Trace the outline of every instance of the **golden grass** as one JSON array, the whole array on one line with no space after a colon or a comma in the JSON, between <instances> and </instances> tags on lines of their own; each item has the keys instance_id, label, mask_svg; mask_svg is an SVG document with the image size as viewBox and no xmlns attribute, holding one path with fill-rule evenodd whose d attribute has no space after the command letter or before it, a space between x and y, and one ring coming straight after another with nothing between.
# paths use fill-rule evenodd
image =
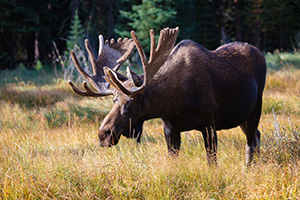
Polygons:
<instances>
[{"instance_id":1,"label":"golden grass","mask_svg":"<svg viewBox=\"0 0 300 200\"><path fill-rule=\"evenodd\" d=\"M0 180L1 196L5 199L30 199L41 198L51 199L56 198L63 199L67 198L76 199L108 199L160 199L171 198L205 199L209 198L222 199L260 199L297 198L299 193L299 160L295 163L283 163L279 164L271 158L267 161L258 161L251 170L244 167L244 153L245 139L239 128L228 131L222 131L219 135L219 163L217 168L207 166L202 140L198 133L183 133L182 151L177 159L169 158L166 152L166 147L162 134L155 131L161 129L161 125L152 128L151 124L146 124L144 137L141 145L136 145L134 141L123 138L118 146L106 149L98 147L96 126L90 127L90 123L57 129L41 129L34 131L22 131L16 128L1 131L1 157Z\"/></svg>"},{"instance_id":2,"label":"golden grass","mask_svg":"<svg viewBox=\"0 0 300 200\"><path fill-rule=\"evenodd\" d=\"M265 90L263 100L263 113L265 114L272 113L272 109L277 113L283 113L286 115L294 115L299 116L300 114L300 70L292 69L294 68L289 68L287 69L270 74L267 77Z\"/></svg>"},{"instance_id":3,"label":"golden grass","mask_svg":"<svg viewBox=\"0 0 300 200\"><path fill-rule=\"evenodd\" d=\"M100 148L98 144L97 131L102 118L112 105L110 98L104 99L79 98L68 94L61 99L50 92L50 96L56 99L49 105L37 105L30 107L25 106L17 100L10 100L7 89L0 89L0 195L1 199L277 199L300 199L300 159L299 136L300 112L298 91L300 87L298 70L292 71L281 71L268 75L262 116L259 129L262 133L261 156L255 159L255 164L250 168L245 168L245 147L246 139L242 132L239 128L218 132L218 167L211 167L207 165L202 136L198 131L182 132L182 147L178 158L174 159L169 157L164 139L161 120L150 120L145 123L141 144L137 145L135 141L122 137L118 145L111 148ZM37 90L58 92L59 85L42 87L12 84L8 86L18 91L33 91ZM55 127L46 119L56 108L60 115L53 115L51 120L61 117L67 118ZM30 93L32 99L37 99L38 93ZM79 109L85 109L86 114L82 115ZM17 91L14 98L22 98ZM62 85L62 91L67 90L67 85ZM98 118L92 115L100 115Z\"/></svg>"}]
</instances>

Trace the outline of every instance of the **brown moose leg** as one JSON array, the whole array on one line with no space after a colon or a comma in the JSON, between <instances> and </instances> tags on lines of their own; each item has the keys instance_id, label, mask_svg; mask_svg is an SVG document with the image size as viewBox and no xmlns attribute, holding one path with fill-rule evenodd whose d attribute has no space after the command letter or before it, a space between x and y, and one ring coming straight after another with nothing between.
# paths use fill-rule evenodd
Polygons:
<instances>
[{"instance_id":1,"label":"brown moose leg","mask_svg":"<svg viewBox=\"0 0 300 200\"><path fill-rule=\"evenodd\" d=\"M164 121L164 132L167 145L169 154L171 156L177 156L179 152L180 148L181 140L180 132L175 129L174 128L170 123Z\"/></svg>"},{"instance_id":2,"label":"brown moose leg","mask_svg":"<svg viewBox=\"0 0 300 200\"><path fill-rule=\"evenodd\" d=\"M260 99L259 99L254 110L247 120L243 123L240 126L242 130L245 134L247 138L246 151L246 164L248 167L251 163L253 159L254 153L255 151L259 156L260 148L260 133L258 129L257 128L258 126L261 113L262 100Z\"/></svg>"},{"instance_id":3,"label":"brown moose leg","mask_svg":"<svg viewBox=\"0 0 300 200\"><path fill-rule=\"evenodd\" d=\"M207 155L207 158L209 165L215 164L216 166L217 162L217 155L216 157L217 151L217 137L216 130L212 127L214 126L210 126L206 127L201 131L203 136L204 141Z\"/></svg>"}]
</instances>

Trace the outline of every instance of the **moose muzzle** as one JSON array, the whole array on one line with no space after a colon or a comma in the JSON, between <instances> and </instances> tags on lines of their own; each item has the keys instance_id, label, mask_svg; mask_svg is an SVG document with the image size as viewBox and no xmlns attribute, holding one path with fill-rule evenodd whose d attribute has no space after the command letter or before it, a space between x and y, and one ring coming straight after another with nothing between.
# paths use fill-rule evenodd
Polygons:
<instances>
[{"instance_id":1,"label":"moose muzzle","mask_svg":"<svg viewBox=\"0 0 300 200\"><path fill-rule=\"evenodd\" d=\"M120 136L117 136L117 134L109 128L100 128L98 134L99 140L100 142L100 146L103 147L110 147L116 145L119 141Z\"/></svg>"}]
</instances>

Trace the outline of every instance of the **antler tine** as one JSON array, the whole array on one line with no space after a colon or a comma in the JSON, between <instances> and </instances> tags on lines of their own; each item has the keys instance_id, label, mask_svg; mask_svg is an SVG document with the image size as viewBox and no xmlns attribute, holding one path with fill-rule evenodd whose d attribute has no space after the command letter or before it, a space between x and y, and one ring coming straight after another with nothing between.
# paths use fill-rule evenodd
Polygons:
<instances>
[{"instance_id":1,"label":"antler tine","mask_svg":"<svg viewBox=\"0 0 300 200\"><path fill-rule=\"evenodd\" d=\"M93 52L91 47L89 43L89 41L87 38L85 41L85 46L89 55L90 60L92 65L94 75L95 73L96 75L96 60Z\"/></svg>"},{"instance_id":2,"label":"antler tine","mask_svg":"<svg viewBox=\"0 0 300 200\"><path fill-rule=\"evenodd\" d=\"M83 96L87 96L87 93L78 89L73 83L70 79L68 82L74 92L79 95Z\"/></svg>"},{"instance_id":3,"label":"antler tine","mask_svg":"<svg viewBox=\"0 0 300 200\"><path fill-rule=\"evenodd\" d=\"M99 69L100 65L102 67L107 66L112 69L116 71L118 70L121 65L129 56L132 52L135 47L135 45L132 39L124 38L125 39L120 38L119 37L117 41L113 38L104 41L103 35L99 35L99 55L97 60L96 61L96 65ZM102 64L103 60L106 60L105 65Z\"/></svg>"},{"instance_id":4,"label":"antler tine","mask_svg":"<svg viewBox=\"0 0 300 200\"><path fill-rule=\"evenodd\" d=\"M113 91L109 90L107 90L104 92L96 92L92 91L88 85L87 86L87 82L84 81L83 84L83 86L89 95L92 96L99 97L111 95L113 94Z\"/></svg>"},{"instance_id":5,"label":"antler tine","mask_svg":"<svg viewBox=\"0 0 300 200\"><path fill-rule=\"evenodd\" d=\"M145 54L141 44L135 32L133 31L131 31L131 35L134 42L136 46L142 62L142 63L144 67L147 63L148 62Z\"/></svg>"},{"instance_id":6,"label":"antler tine","mask_svg":"<svg viewBox=\"0 0 300 200\"><path fill-rule=\"evenodd\" d=\"M111 41L110 46L111 47L117 49L122 49L122 53L123 55L117 60L116 61L117 65L112 69L115 71L117 71L121 65L129 56L132 52L135 46L135 45L132 39L124 38L125 39L119 38L118 39L116 43L115 43Z\"/></svg>"},{"instance_id":7,"label":"antler tine","mask_svg":"<svg viewBox=\"0 0 300 200\"><path fill-rule=\"evenodd\" d=\"M84 87L86 91L79 90L73 83L70 79L68 82L74 92L79 95L84 96L100 97L107 96L113 94L113 92L111 91L107 91L104 93L99 92L95 92L90 89L85 81L83 83L83 87Z\"/></svg>"},{"instance_id":8,"label":"antler tine","mask_svg":"<svg viewBox=\"0 0 300 200\"><path fill-rule=\"evenodd\" d=\"M156 42L155 37L155 33L153 29L151 29L150 32L151 44L150 51L150 55L149 62L151 63L153 59L153 56L155 52L155 48Z\"/></svg>"},{"instance_id":9,"label":"antler tine","mask_svg":"<svg viewBox=\"0 0 300 200\"><path fill-rule=\"evenodd\" d=\"M145 78L148 83L163 64L171 52L176 41L178 33L179 33L179 27L177 27L173 29L168 28L164 28L164 29L160 31L159 41L155 50L156 51L152 50L153 55L151 55L151 59L146 67L145 72ZM154 41L154 37L153 36L151 39L153 38Z\"/></svg>"},{"instance_id":10,"label":"antler tine","mask_svg":"<svg viewBox=\"0 0 300 200\"><path fill-rule=\"evenodd\" d=\"M134 31L131 31L131 35L138 50L143 65L144 73L144 81L141 87L133 88L129 90L124 87L118 78L117 73L108 68L104 70L106 75L108 76L107 80L114 83L113 86L120 90L127 95L134 95L144 90L148 85L151 81L154 76L159 69L164 63L172 50L176 40L179 30L178 26L173 29L166 28L161 30L158 44L156 49L154 51L155 45L155 35L153 30L150 30L151 44L150 54L150 58L149 62L148 62L140 42L136 35Z\"/></svg>"},{"instance_id":11,"label":"antler tine","mask_svg":"<svg viewBox=\"0 0 300 200\"><path fill-rule=\"evenodd\" d=\"M114 38L111 38L110 43L110 45L114 44L115 42Z\"/></svg>"},{"instance_id":12,"label":"antler tine","mask_svg":"<svg viewBox=\"0 0 300 200\"><path fill-rule=\"evenodd\" d=\"M73 50L71 50L71 55L73 62L75 66L82 76L84 76L87 80L91 81L89 80L92 80L90 75L85 72L80 65L78 60Z\"/></svg>"},{"instance_id":13,"label":"antler tine","mask_svg":"<svg viewBox=\"0 0 300 200\"><path fill-rule=\"evenodd\" d=\"M99 47L98 56L100 56L102 52L104 43L104 39L102 35L100 35L98 36L99 40Z\"/></svg>"},{"instance_id":14,"label":"antler tine","mask_svg":"<svg viewBox=\"0 0 300 200\"><path fill-rule=\"evenodd\" d=\"M107 67L105 67L104 70L108 77L105 78L107 82L109 82L112 86L121 91L125 94L128 95L133 95L133 92L128 90L129 89L127 89L121 84L119 79L118 79L117 75L114 71Z\"/></svg>"},{"instance_id":15,"label":"antler tine","mask_svg":"<svg viewBox=\"0 0 300 200\"><path fill-rule=\"evenodd\" d=\"M156 50L160 49L161 44L163 39L164 39L164 32L168 30L168 28L166 28L160 31L160 35L158 43Z\"/></svg>"}]
</instances>

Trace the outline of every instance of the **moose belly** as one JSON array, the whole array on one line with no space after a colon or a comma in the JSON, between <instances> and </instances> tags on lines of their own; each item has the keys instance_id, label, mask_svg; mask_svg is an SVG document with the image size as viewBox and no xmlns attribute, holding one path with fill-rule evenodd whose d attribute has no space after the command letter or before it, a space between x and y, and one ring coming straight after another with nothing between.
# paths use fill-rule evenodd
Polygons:
<instances>
[{"instance_id":1,"label":"moose belly","mask_svg":"<svg viewBox=\"0 0 300 200\"><path fill-rule=\"evenodd\" d=\"M236 127L243 123L245 121L246 121L249 114L247 115L242 112L242 111L240 113L236 113L228 114L225 116L219 119L215 122L216 130L228 129Z\"/></svg>"},{"instance_id":2,"label":"moose belly","mask_svg":"<svg viewBox=\"0 0 300 200\"><path fill-rule=\"evenodd\" d=\"M231 103L226 105L222 105L222 106L218 108L217 114L214 121L217 130L234 128L235 127L241 124L246 121L251 113L252 113L257 101L257 96L255 95L251 96L245 95L245 97L243 98L238 98L231 100Z\"/></svg>"},{"instance_id":3,"label":"moose belly","mask_svg":"<svg viewBox=\"0 0 300 200\"><path fill-rule=\"evenodd\" d=\"M220 89L216 91L216 95L215 96L217 101L217 105L215 114L214 119L215 125L217 130L233 128L245 122L253 111L256 105L258 96L258 89L257 84L255 79L250 78L246 77L242 77L242 79L237 79L237 82L231 85L226 85L224 82L225 87Z\"/></svg>"}]
</instances>

